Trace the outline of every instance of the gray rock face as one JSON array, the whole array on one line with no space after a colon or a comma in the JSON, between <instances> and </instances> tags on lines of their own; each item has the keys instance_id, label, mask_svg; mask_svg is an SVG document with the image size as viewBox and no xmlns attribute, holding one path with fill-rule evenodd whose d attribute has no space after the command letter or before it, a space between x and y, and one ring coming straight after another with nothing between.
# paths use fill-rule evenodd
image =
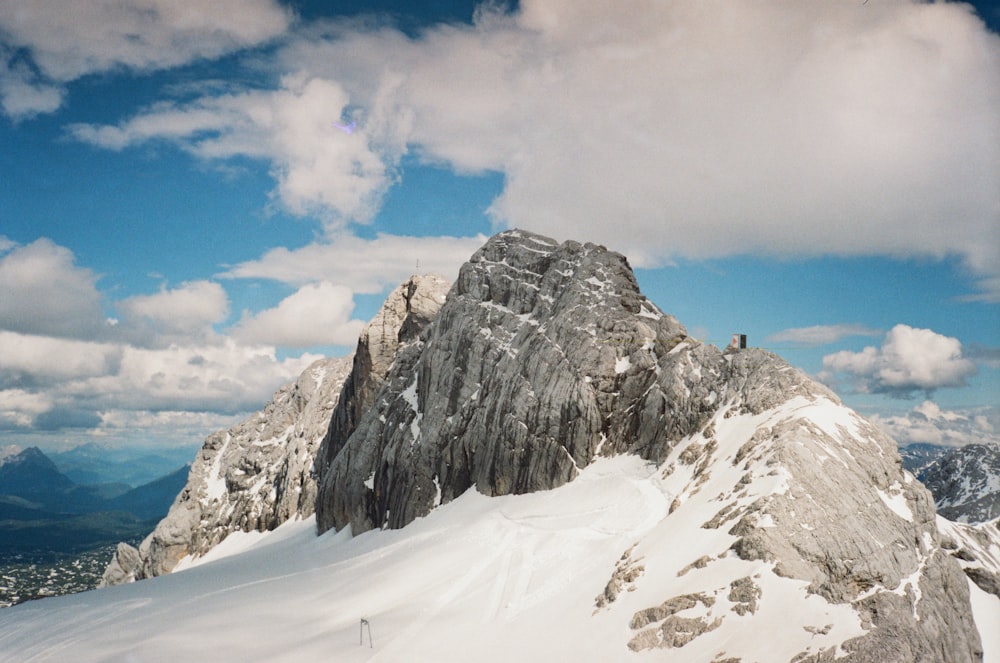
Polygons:
<instances>
[{"instance_id":1,"label":"gray rock face","mask_svg":"<svg viewBox=\"0 0 1000 663\"><path fill-rule=\"evenodd\" d=\"M366 411L370 409L401 348L417 341L422 330L437 314L444 302L451 284L439 275L428 274L421 276L413 276L390 293L380 310L362 331L354 356L351 372L344 384L342 393L315 461L316 475L324 476L331 461L340 451L343 441L349 437Z\"/></svg>"},{"instance_id":2,"label":"gray rock face","mask_svg":"<svg viewBox=\"0 0 1000 663\"><path fill-rule=\"evenodd\" d=\"M951 520L967 523L983 523L1000 518L1000 445L986 443L969 445L951 450L931 463L921 471L918 477L934 495L938 513Z\"/></svg>"},{"instance_id":3,"label":"gray rock face","mask_svg":"<svg viewBox=\"0 0 1000 663\"><path fill-rule=\"evenodd\" d=\"M125 584L136 580L136 574L142 570L142 559L137 548L123 542L118 544L115 554L102 575L100 586L104 587Z\"/></svg>"},{"instance_id":4,"label":"gray rock face","mask_svg":"<svg viewBox=\"0 0 1000 663\"><path fill-rule=\"evenodd\" d=\"M317 511L319 531L351 524L355 532L381 526L399 527L473 486L488 495L529 492L554 487L574 478L578 466L588 464L605 441L604 453L634 451L651 457L694 428L713 410L710 391L684 381L683 357L671 358L667 352L686 335L683 327L643 297L624 258L600 247L569 242L561 246L545 238L513 231L493 238L463 267L443 309L419 339L402 348L380 391L354 428L333 429L323 452L322 485ZM685 394L684 407L665 408L671 390ZM664 357L664 381L648 370Z\"/></svg>"},{"instance_id":5,"label":"gray rock face","mask_svg":"<svg viewBox=\"0 0 1000 663\"><path fill-rule=\"evenodd\" d=\"M416 339L400 344L385 380L370 382L364 406L335 417L317 465L322 473L316 513L319 531L350 526L355 533L378 527L401 527L473 487L489 496L557 488L598 456L631 453L663 466L664 482L675 494L669 514L651 537L678 536L695 517L703 530L718 530L727 550L692 550L693 563L674 572L690 583L706 582L700 593L733 607L716 615L711 600L700 601L705 617L667 614L686 591L639 612L661 620L649 626L643 619L628 647L680 647L727 632L728 619L750 619L769 596L745 572L721 582L716 561L730 556L782 578L803 581L808 593L856 614L860 637L815 623L808 632L835 645L819 653L803 651L795 660L830 660L842 654L852 661L980 660L981 648L962 569L942 547L930 493L902 471L895 443L844 406L834 394L770 353L759 350L724 351L692 341L678 322L645 300L624 257L602 248L512 231L494 237L465 264L441 311ZM616 567L598 608L615 603L620 587L642 585L646 575ZM641 540L622 560L642 559L647 571L657 564Z\"/></svg>"},{"instance_id":6,"label":"gray rock face","mask_svg":"<svg viewBox=\"0 0 1000 663\"><path fill-rule=\"evenodd\" d=\"M208 437L192 465L187 482L166 516L137 549L122 543L104 575L102 585L111 585L169 573L184 556L204 554L231 533L238 531L268 531L290 519L310 516L314 510L317 484L311 474L313 460L351 365L351 357L315 361L295 382L281 388L263 410L227 431L214 433Z\"/></svg>"}]
</instances>

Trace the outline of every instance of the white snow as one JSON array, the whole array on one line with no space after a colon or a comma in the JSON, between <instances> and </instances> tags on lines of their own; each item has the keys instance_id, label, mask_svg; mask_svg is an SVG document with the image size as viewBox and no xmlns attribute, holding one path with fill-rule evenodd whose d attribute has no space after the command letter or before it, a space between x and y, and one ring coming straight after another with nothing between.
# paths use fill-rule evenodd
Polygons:
<instances>
[{"instance_id":1,"label":"white snow","mask_svg":"<svg viewBox=\"0 0 1000 663\"><path fill-rule=\"evenodd\" d=\"M407 402L414 414L414 416L410 423L411 439L411 444L416 444L420 437L420 425L422 418L422 414L419 409L418 394L417 395L418 381L418 376L414 375L413 382L401 393L401 397Z\"/></svg>"},{"instance_id":2,"label":"white snow","mask_svg":"<svg viewBox=\"0 0 1000 663\"><path fill-rule=\"evenodd\" d=\"M768 457L752 454L734 466L734 455L757 430L800 414L810 402L802 399L757 415L738 414L723 405L712 422L716 444L708 472L695 479L697 464L679 460L685 450L708 452L708 441L700 433L680 442L660 467L630 455L597 459L561 488L531 494L489 498L471 490L400 530L375 530L353 537L349 529L316 537L314 519L290 522L271 533L233 534L202 558L183 560L181 572L124 586L31 602L0 611L0 662L70 660L75 662L204 660L208 652L213 661L520 661L708 661L734 655L746 661L790 660L801 652L819 652L865 632L851 604L831 604L807 590L808 582L777 576L771 563L739 559L732 551L731 521L716 527L703 527L731 503L735 513L763 496L788 491L790 475L767 465ZM680 648L631 653L626 643L639 632L628 627L634 613L686 593L701 593L715 600L680 612L678 616L720 619L719 626ZM602 592L626 550L631 563L644 566L639 579L610 605L595 610L595 597ZM748 576L761 590L756 613L738 615L728 597L731 582ZM1000 618L1000 600L974 591L973 605L981 632ZM909 515L899 485L892 485L882 499ZM1000 663L996 634L983 633L988 662ZM359 646L360 619L369 620L374 647ZM753 477L736 498L733 491L745 473ZM917 590L918 572L899 586ZM773 526L773 518L764 512L757 526ZM406 399L416 405L416 384Z\"/></svg>"},{"instance_id":3,"label":"white snow","mask_svg":"<svg viewBox=\"0 0 1000 663\"><path fill-rule=\"evenodd\" d=\"M681 649L655 651L657 661L709 660L722 650L738 652L749 660L787 660L801 650L831 646L861 632L853 609L805 594L806 583L776 576L767 563L743 561L730 554L679 577L677 571L705 551L724 552L733 539L726 529L706 530L700 526L719 506L710 499L715 478L668 516L672 496L660 468L632 456L593 461L575 480L558 489L528 495L487 498L472 490L401 530L376 530L354 537L347 531L315 537L314 520L289 522L270 534L233 534L202 559L186 561L184 571L128 585L25 604L0 611L0 660L147 661L203 660L208 651L214 661L589 661L646 660L648 654L633 655L625 645L636 632L628 627L633 613L688 591L703 591L718 598L709 618L722 617L722 625ZM602 592L619 558L639 540L634 556L647 568L635 592L623 592L611 606L595 611L594 598ZM730 580L751 574L763 589L759 612L753 618L732 612L726 599ZM370 621L374 648L358 646L360 618ZM807 633L803 626L821 627L836 624L827 635ZM746 424L736 416L717 426Z\"/></svg>"},{"instance_id":4,"label":"white snow","mask_svg":"<svg viewBox=\"0 0 1000 663\"><path fill-rule=\"evenodd\" d=\"M221 498L227 494L227 490L225 478L221 471L222 459L233 437L227 432L225 441L223 445L218 451L213 459L206 477L205 503L210 503Z\"/></svg>"},{"instance_id":5,"label":"white snow","mask_svg":"<svg viewBox=\"0 0 1000 663\"><path fill-rule=\"evenodd\" d=\"M981 589L970 580L968 580L970 599L976 624L982 641L983 651L983 663L1000 663L1000 598L988 593Z\"/></svg>"},{"instance_id":6,"label":"white snow","mask_svg":"<svg viewBox=\"0 0 1000 663\"><path fill-rule=\"evenodd\" d=\"M621 374L627 372L631 366L631 362L629 357L626 356L616 359L615 368L615 374Z\"/></svg>"},{"instance_id":7,"label":"white snow","mask_svg":"<svg viewBox=\"0 0 1000 663\"><path fill-rule=\"evenodd\" d=\"M886 506L902 518L910 522L913 522L913 515L902 492L894 492L887 494L885 491L877 490L878 495Z\"/></svg>"}]
</instances>

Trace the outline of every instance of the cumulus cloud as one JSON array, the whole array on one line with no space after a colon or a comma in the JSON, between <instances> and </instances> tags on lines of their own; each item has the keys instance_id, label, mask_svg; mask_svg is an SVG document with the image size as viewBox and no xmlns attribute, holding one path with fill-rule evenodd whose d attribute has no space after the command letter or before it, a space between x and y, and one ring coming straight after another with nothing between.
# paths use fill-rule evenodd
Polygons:
<instances>
[{"instance_id":1,"label":"cumulus cloud","mask_svg":"<svg viewBox=\"0 0 1000 663\"><path fill-rule=\"evenodd\" d=\"M869 346L859 352L841 351L823 357L824 379L831 380L841 373L849 377L858 391L870 393L885 393L900 397L908 397L919 390L928 393L940 388L965 386L967 378L978 372L975 363L962 356L962 345L957 339L939 334L931 330L915 328L900 324L888 332L880 348Z\"/></svg>"},{"instance_id":2,"label":"cumulus cloud","mask_svg":"<svg viewBox=\"0 0 1000 663\"><path fill-rule=\"evenodd\" d=\"M768 340L775 342L785 342L810 347L834 343L844 338L855 336L878 336L883 332L858 324L840 324L836 325L821 325L783 330L769 336Z\"/></svg>"},{"instance_id":3,"label":"cumulus cloud","mask_svg":"<svg viewBox=\"0 0 1000 663\"><path fill-rule=\"evenodd\" d=\"M189 341L208 338L213 335L212 325L223 321L229 313L229 303L225 290L217 283L203 280L183 284L173 289L162 288L157 294L133 296L118 302L115 307L124 314L126 321L122 333L141 343L157 343L163 345L180 340Z\"/></svg>"},{"instance_id":4,"label":"cumulus cloud","mask_svg":"<svg viewBox=\"0 0 1000 663\"><path fill-rule=\"evenodd\" d=\"M96 286L97 278L89 269L77 266L70 250L43 239L22 247L0 235L0 280L4 291L0 301L0 428L28 436L46 431L78 429L78 435L123 435L115 432L123 422L148 421L165 442L185 433L165 422L183 422L194 431L199 421L227 421L234 415L258 409L279 386L297 377L318 355L279 358L275 343L306 344L305 330L312 328L313 338L324 343L355 341L362 322L349 320L353 304L351 291L343 286L307 286L272 310L247 318L237 334L230 330L214 330L229 314L229 300L220 283L205 280L189 282L148 295L136 295L115 303L123 319L112 328L101 316L101 296Z\"/></svg>"},{"instance_id":5,"label":"cumulus cloud","mask_svg":"<svg viewBox=\"0 0 1000 663\"><path fill-rule=\"evenodd\" d=\"M869 418L888 433L901 445L920 443L953 446L987 442L1000 443L1000 411L996 408L984 408L954 411L943 409L935 403L928 400L905 414L899 415L873 415Z\"/></svg>"},{"instance_id":6,"label":"cumulus cloud","mask_svg":"<svg viewBox=\"0 0 1000 663\"><path fill-rule=\"evenodd\" d=\"M19 334L14 332L0 331L0 381L9 384L50 384L56 381L77 379L106 374L115 370L121 359L121 349L112 344L54 338L43 336Z\"/></svg>"},{"instance_id":7,"label":"cumulus cloud","mask_svg":"<svg viewBox=\"0 0 1000 663\"><path fill-rule=\"evenodd\" d=\"M20 389L0 389L0 430L9 430L30 427L37 416L51 409L52 401L46 394Z\"/></svg>"},{"instance_id":8,"label":"cumulus cloud","mask_svg":"<svg viewBox=\"0 0 1000 663\"><path fill-rule=\"evenodd\" d=\"M173 0L92 0L66 3L61 0L0 0L0 102L8 115L15 118L55 110L63 97L61 84L91 73L107 71L121 67L149 70L178 66L203 58L212 58L274 39L287 31L292 21L291 13L274 0L219 0L209 3L177 2Z\"/></svg>"},{"instance_id":9,"label":"cumulus cloud","mask_svg":"<svg viewBox=\"0 0 1000 663\"><path fill-rule=\"evenodd\" d=\"M327 345L354 345L365 322L349 318L354 308L353 293L350 288L325 281L317 284L305 285L295 293L284 299L276 307L245 318L234 330L234 335L243 342L298 348Z\"/></svg>"},{"instance_id":10,"label":"cumulus cloud","mask_svg":"<svg viewBox=\"0 0 1000 663\"><path fill-rule=\"evenodd\" d=\"M1000 296L1000 194L995 184L1000 178L1000 37L988 31L968 6L952 3L764 3L743 1L582 3L572 0L523 0L517 12L506 14L486 6L472 26L438 26L411 38L391 28L366 29L354 23L332 23L303 29L279 54L276 66L315 86L332 85L347 96L329 105L325 123L317 120L312 103L294 104L295 85L255 95L295 119L296 132L273 131L263 150L244 138L266 128L267 122L242 110L227 116L221 134L230 138L213 150L197 133L178 131L157 108L116 126L77 128L78 137L114 146L159 136L178 140L206 156L251 155L272 160L281 200L293 211L327 210L333 217L370 212L371 200L359 207L356 201L384 190L402 149L462 172L501 171L506 186L490 208L495 222L561 237L569 230L627 253L636 265L647 267L675 256L702 257L739 253L925 256L962 256L989 296ZM169 108L173 124L194 120L235 100L224 94ZM339 152L331 140L365 142L352 160L299 158L314 143ZM349 136L330 126L343 112L359 122L360 133ZM139 128L147 121L164 125L144 133Z\"/></svg>"},{"instance_id":11,"label":"cumulus cloud","mask_svg":"<svg viewBox=\"0 0 1000 663\"><path fill-rule=\"evenodd\" d=\"M232 413L258 409L278 386L298 376L318 356L306 354L296 358L278 359L274 347L240 345L230 338L221 343L210 345L172 346L160 349L125 346L119 369L113 373L77 381L62 388L60 393L96 411L107 409L151 410L168 410L203 412Z\"/></svg>"},{"instance_id":12,"label":"cumulus cloud","mask_svg":"<svg viewBox=\"0 0 1000 663\"><path fill-rule=\"evenodd\" d=\"M356 293L373 294L394 286L416 273L436 273L453 280L457 275L459 267L488 239L480 234L474 237L414 237L379 234L372 240L341 233L322 242L310 244L299 249L290 250L283 247L272 249L259 259L238 264L218 276L222 278L267 279L299 286L314 282L325 281L345 285Z\"/></svg>"},{"instance_id":13,"label":"cumulus cloud","mask_svg":"<svg viewBox=\"0 0 1000 663\"><path fill-rule=\"evenodd\" d=\"M23 333L82 338L95 337L106 327L101 308L101 296L96 287L97 277L91 270L77 266L72 252L46 239L39 239L33 243L15 248L0 258L0 282L3 286L3 295L0 299L0 329Z\"/></svg>"}]
</instances>

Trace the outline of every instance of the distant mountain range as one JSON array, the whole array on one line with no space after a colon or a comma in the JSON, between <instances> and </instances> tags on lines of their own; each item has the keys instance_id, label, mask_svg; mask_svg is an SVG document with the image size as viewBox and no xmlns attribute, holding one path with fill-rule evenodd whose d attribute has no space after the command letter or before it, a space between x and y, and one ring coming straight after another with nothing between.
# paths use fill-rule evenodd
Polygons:
<instances>
[{"instance_id":1,"label":"distant mountain range","mask_svg":"<svg viewBox=\"0 0 1000 663\"><path fill-rule=\"evenodd\" d=\"M1000 445L993 443L972 444L961 447L955 447L920 443L900 447L900 453L904 467L920 480L932 493L938 513L949 520L964 523L984 523L1000 518Z\"/></svg>"},{"instance_id":2,"label":"distant mountain range","mask_svg":"<svg viewBox=\"0 0 1000 663\"><path fill-rule=\"evenodd\" d=\"M60 472L79 485L91 485L111 483L122 483L135 487L149 483L166 475L182 465L190 463L199 446L195 445L174 448L158 449L154 452L145 449L125 448L110 448L94 443L87 443L65 451L50 454L50 458Z\"/></svg>"},{"instance_id":3,"label":"distant mountain range","mask_svg":"<svg viewBox=\"0 0 1000 663\"><path fill-rule=\"evenodd\" d=\"M31 447L15 453L6 447L7 454L0 458L0 563L24 554L41 559L64 553L77 552L127 538L137 538L151 530L156 521L166 514L172 501L185 483L189 467L185 466L134 489L124 483L105 483L93 485L80 485L59 470L53 460L37 448Z\"/></svg>"}]
</instances>

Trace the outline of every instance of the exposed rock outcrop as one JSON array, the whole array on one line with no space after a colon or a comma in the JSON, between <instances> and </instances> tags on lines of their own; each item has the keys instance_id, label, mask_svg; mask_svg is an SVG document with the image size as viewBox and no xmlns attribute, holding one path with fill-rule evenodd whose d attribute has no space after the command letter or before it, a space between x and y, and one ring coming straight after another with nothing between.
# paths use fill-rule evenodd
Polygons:
<instances>
[{"instance_id":1,"label":"exposed rock outcrop","mask_svg":"<svg viewBox=\"0 0 1000 663\"><path fill-rule=\"evenodd\" d=\"M327 460L317 511L319 531L351 524L355 532L385 525L399 527L473 486L487 495L529 492L554 487L574 478L578 466L587 465L605 441L604 453L631 451L654 458L674 440L692 431L714 410L712 390L702 388L700 378L683 373L685 357L673 358L667 353L687 335L682 326L641 295L625 258L600 247L569 242L559 245L545 238L514 231L495 236L464 265L443 309L419 339L402 348L383 386L355 427L333 431L320 454ZM662 385L649 370L662 356L669 372ZM697 351L721 356L720 351L699 346ZM669 399L678 402L677 408L662 407ZM670 389L686 398L670 398Z\"/></svg>"},{"instance_id":2,"label":"exposed rock outcrop","mask_svg":"<svg viewBox=\"0 0 1000 663\"><path fill-rule=\"evenodd\" d=\"M340 451L342 444L354 430L362 417L371 407L401 348L417 341L422 330L435 317L445 301L450 285L448 281L438 275L429 274L413 277L396 288L389 296L377 314L362 331L355 352L351 372L344 384L342 395L334 411L315 463L316 474L324 476L331 461Z\"/></svg>"},{"instance_id":3,"label":"exposed rock outcrop","mask_svg":"<svg viewBox=\"0 0 1000 663\"><path fill-rule=\"evenodd\" d=\"M331 428L331 421L348 427L368 405L393 361L398 347L416 336L442 305L450 284L437 275L415 276L395 289L361 334L356 352L345 358L321 360L310 366L296 381L280 389L266 407L241 424L209 436L194 461L186 484L167 515L137 549L121 543L102 580L105 586L168 573L185 557L203 555L234 531L268 531L289 520L312 516L318 495L315 466L324 466L316 454ZM346 407L337 408L342 399Z\"/></svg>"},{"instance_id":4,"label":"exposed rock outcrop","mask_svg":"<svg viewBox=\"0 0 1000 663\"><path fill-rule=\"evenodd\" d=\"M981 646L969 604L968 585L956 560L943 549L930 493L903 471L894 442L840 403L834 394L769 352L754 349L723 351L691 340L680 324L642 296L625 258L601 247L510 231L494 237L464 265L444 307L418 338L399 345L390 370L368 403L339 418L324 443L316 521L321 531L350 525L355 533L378 527L401 527L473 487L489 496L546 490L568 482L598 456L631 453L663 467L663 489L673 496L668 515L625 556L643 560L644 573L629 575L629 589L654 582L666 592L660 605L641 614L657 618L626 643L630 647L698 648L702 642L723 642L745 620L769 620L792 592L820 607L815 622L794 627L813 644L794 654L797 661L845 656L851 661L980 660ZM687 542L692 554L686 565L656 568L666 539ZM838 611L840 622L828 627L824 612ZM704 596L689 607L676 597ZM610 610L625 610L615 591ZM618 568L608 570L614 586Z\"/></svg>"}]
</instances>

